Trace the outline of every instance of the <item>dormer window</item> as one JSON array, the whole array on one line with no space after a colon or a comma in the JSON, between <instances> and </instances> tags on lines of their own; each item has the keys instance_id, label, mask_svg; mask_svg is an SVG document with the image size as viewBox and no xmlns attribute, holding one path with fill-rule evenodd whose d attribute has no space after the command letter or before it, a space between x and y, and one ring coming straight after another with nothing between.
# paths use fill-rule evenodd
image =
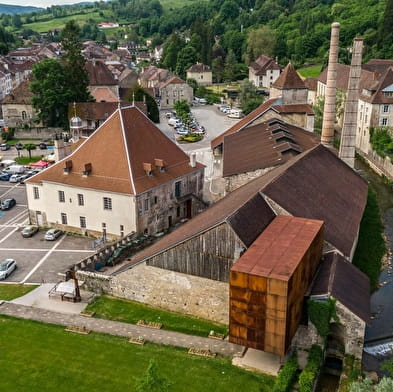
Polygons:
<instances>
[{"instance_id":1,"label":"dormer window","mask_svg":"<svg viewBox=\"0 0 393 392\"><path fill-rule=\"evenodd\" d=\"M152 176L153 175L153 171L152 164L150 163L143 163L143 168L145 172L148 176Z\"/></svg>"},{"instance_id":2,"label":"dormer window","mask_svg":"<svg viewBox=\"0 0 393 392\"><path fill-rule=\"evenodd\" d=\"M165 164L164 160L160 159L156 159L158 158L154 159L154 166L159 169L160 172L165 172Z\"/></svg>"},{"instance_id":3,"label":"dormer window","mask_svg":"<svg viewBox=\"0 0 393 392\"><path fill-rule=\"evenodd\" d=\"M65 160L65 165L63 169L63 173L66 174L70 173L72 168L72 160L67 160L66 162Z\"/></svg>"},{"instance_id":4,"label":"dormer window","mask_svg":"<svg viewBox=\"0 0 393 392\"><path fill-rule=\"evenodd\" d=\"M90 163L89 163L85 164L85 165L83 173L83 176L86 177L91 173L92 169L92 164Z\"/></svg>"}]
</instances>

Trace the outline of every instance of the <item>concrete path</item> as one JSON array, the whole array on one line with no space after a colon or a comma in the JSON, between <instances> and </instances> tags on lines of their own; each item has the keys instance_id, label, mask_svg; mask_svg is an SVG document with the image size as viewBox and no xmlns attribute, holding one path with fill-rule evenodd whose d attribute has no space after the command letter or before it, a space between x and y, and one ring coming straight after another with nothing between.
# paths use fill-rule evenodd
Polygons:
<instances>
[{"instance_id":1,"label":"concrete path","mask_svg":"<svg viewBox=\"0 0 393 392\"><path fill-rule=\"evenodd\" d=\"M95 318L90 318L75 314L63 313L35 307L22 305L9 302L3 302L0 306L0 314L47 323L68 326L84 327L89 330L101 333L107 333L113 335L128 337L142 337L147 341L161 344L187 348L195 348L208 350L224 356L232 357L242 355L244 347L226 341L222 341L194 336L165 330L157 330L126 323L119 322Z\"/></svg>"}]
</instances>

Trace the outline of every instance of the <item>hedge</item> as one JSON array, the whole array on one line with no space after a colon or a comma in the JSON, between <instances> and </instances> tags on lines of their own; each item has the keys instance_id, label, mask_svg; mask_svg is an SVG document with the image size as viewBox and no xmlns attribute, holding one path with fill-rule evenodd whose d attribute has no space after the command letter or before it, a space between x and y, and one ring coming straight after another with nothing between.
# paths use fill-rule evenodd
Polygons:
<instances>
[{"instance_id":1,"label":"hedge","mask_svg":"<svg viewBox=\"0 0 393 392\"><path fill-rule=\"evenodd\" d=\"M286 363L280 372L275 382L272 392L286 392L290 391L297 378L298 364L296 354L294 354Z\"/></svg>"},{"instance_id":2,"label":"hedge","mask_svg":"<svg viewBox=\"0 0 393 392\"><path fill-rule=\"evenodd\" d=\"M310 350L308 358L308 362L306 366L299 376L299 392L312 392L315 381L318 375L322 359L323 353L321 347L317 345L313 345Z\"/></svg>"}]
</instances>

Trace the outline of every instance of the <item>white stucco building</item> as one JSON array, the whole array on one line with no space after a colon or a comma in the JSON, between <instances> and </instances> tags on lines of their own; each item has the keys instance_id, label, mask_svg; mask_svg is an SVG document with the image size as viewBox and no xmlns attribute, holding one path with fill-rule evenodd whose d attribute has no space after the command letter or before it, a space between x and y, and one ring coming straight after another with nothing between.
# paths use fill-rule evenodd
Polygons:
<instances>
[{"instance_id":1,"label":"white stucco building","mask_svg":"<svg viewBox=\"0 0 393 392\"><path fill-rule=\"evenodd\" d=\"M203 208L202 194L204 166L191 159L162 133L137 107L133 107L119 108L85 141L72 153L47 169L29 179L26 183L29 213L31 222L43 226L56 226L68 231L84 233L99 236L104 235L114 238L133 232L141 234L152 234L163 231L183 219L191 218Z\"/></svg>"}]
</instances>

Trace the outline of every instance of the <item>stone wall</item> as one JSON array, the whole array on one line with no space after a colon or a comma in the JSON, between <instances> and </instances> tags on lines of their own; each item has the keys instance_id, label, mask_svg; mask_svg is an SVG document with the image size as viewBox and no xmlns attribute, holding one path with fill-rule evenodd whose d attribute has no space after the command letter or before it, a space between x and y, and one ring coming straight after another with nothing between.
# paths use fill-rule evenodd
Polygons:
<instances>
[{"instance_id":1,"label":"stone wall","mask_svg":"<svg viewBox=\"0 0 393 392\"><path fill-rule=\"evenodd\" d=\"M113 276L110 282L109 294L120 297L144 303L154 307L158 307L172 311L186 314L221 323L228 324L229 312L229 285L225 283L183 274L154 267L147 266L143 263L133 268L118 275Z\"/></svg>"},{"instance_id":2,"label":"stone wall","mask_svg":"<svg viewBox=\"0 0 393 392\"><path fill-rule=\"evenodd\" d=\"M273 167L268 167L270 168L259 169L254 171L243 173L238 174L226 177L225 178L225 191L227 194L238 188L243 185L273 169Z\"/></svg>"},{"instance_id":3,"label":"stone wall","mask_svg":"<svg viewBox=\"0 0 393 392\"><path fill-rule=\"evenodd\" d=\"M379 156L376 152L370 149L368 154L361 151L356 151L364 157L370 166L377 174L386 176L389 180L393 180L393 164L389 157L384 157Z\"/></svg>"},{"instance_id":4,"label":"stone wall","mask_svg":"<svg viewBox=\"0 0 393 392\"><path fill-rule=\"evenodd\" d=\"M59 136L64 132L62 128L51 128L37 127L33 127L31 128L23 129L18 127L15 131L15 136L16 138L27 139L31 138L34 139L54 139L57 134Z\"/></svg>"},{"instance_id":5,"label":"stone wall","mask_svg":"<svg viewBox=\"0 0 393 392\"><path fill-rule=\"evenodd\" d=\"M97 294L110 293L110 288L111 278L110 276L106 276L102 274L92 272L84 271L77 271L76 276L80 282L84 282L82 288L93 292Z\"/></svg>"},{"instance_id":6,"label":"stone wall","mask_svg":"<svg viewBox=\"0 0 393 392\"><path fill-rule=\"evenodd\" d=\"M358 317L338 301L336 303L336 308L337 316L339 317L340 323L345 329L345 334L344 338L345 346L345 353L352 355L357 359L361 359L363 351L365 328L365 322Z\"/></svg>"}]
</instances>

